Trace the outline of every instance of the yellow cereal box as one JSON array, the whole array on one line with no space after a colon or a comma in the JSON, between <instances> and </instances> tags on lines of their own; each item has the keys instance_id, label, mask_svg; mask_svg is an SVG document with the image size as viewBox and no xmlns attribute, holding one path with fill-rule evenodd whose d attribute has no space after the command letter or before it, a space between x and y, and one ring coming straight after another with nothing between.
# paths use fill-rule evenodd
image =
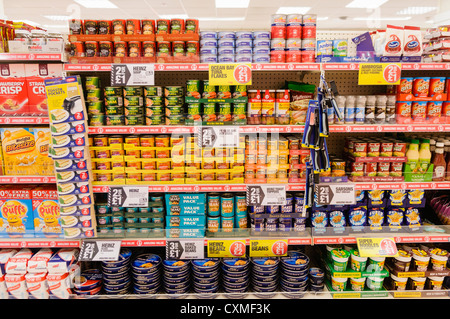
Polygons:
<instances>
[{"instance_id":1,"label":"yellow cereal box","mask_svg":"<svg viewBox=\"0 0 450 319\"><path fill-rule=\"evenodd\" d=\"M48 156L48 154L51 142L51 132L49 127L45 128L33 128L34 137L36 142L37 157L36 162L36 167L38 171L38 175L47 176L54 176L55 173L54 168L54 162L52 158Z\"/></svg>"},{"instance_id":2,"label":"yellow cereal box","mask_svg":"<svg viewBox=\"0 0 450 319\"><path fill-rule=\"evenodd\" d=\"M5 175L39 175L39 171L37 170L35 165L38 157L38 153L36 149L36 143L32 128L1 128L0 130L2 145L2 151L4 162L4 171Z\"/></svg>"}]
</instances>

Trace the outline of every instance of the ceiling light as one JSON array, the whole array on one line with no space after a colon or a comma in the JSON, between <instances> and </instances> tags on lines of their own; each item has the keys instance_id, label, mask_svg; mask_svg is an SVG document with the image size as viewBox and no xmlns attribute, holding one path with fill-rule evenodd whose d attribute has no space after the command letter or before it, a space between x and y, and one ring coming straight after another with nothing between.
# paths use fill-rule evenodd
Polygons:
<instances>
[{"instance_id":1,"label":"ceiling light","mask_svg":"<svg viewBox=\"0 0 450 319\"><path fill-rule=\"evenodd\" d=\"M310 7L280 7L276 13L277 14L305 14L312 8Z\"/></svg>"},{"instance_id":2,"label":"ceiling light","mask_svg":"<svg viewBox=\"0 0 450 319\"><path fill-rule=\"evenodd\" d=\"M86 8L118 8L117 6L108 0L74 0L74 2L75 2Z\"/></svg>"},{"instance_id":3,"label":"ceiling light","mask_svg":"<svg viewBox=\"0 0 450 319\"><path fill-rule=\"evenodd\" d=\"M72 18L70 16L60 15L47 15L43 17L45 17L45 18L55 21L66 21Z\"/></svg>"},{"instance_id":4,"label":"ceiling light","mask_svg":"<svg viewBox=\"0 0 450 319\"><path fill-rule=\"evenodd\" d=\"M381 18L369 17L355 17L357 18L353 18L353 20L358 21L365 21L370 20L374 21L378 20L391 21L402 21L409 20L412 18L410 17L385 17Z\"/></svg>"},{"instance_id":5,"label":"ceiling light","mask_svg":"<svg viewBox=\"0 0 450 319\"><path fill-rule=\"evenodd\" d=\"M373 9L377 8L388 1L389 0L354 0L345 6L348 8L362 8Z\"/></svg>"},{"instance_id":6,"label":"ceiling light","mask_svg":"<svg viewBox=\"0 0 450 319\"><path fill-rule=\"evenodd\" d=\"M215 4L216 8L248 8L249 6L250 0L215 0Z\"/></svg>"},{"instance_id":7,"label":"ceiling light","mask_svg":"<svg viewBox=\"0 0 450 319\"><path fill-rule=\"evenodd\" d=\"M188 15L184 14L179 14L181 15L159 15L160 19L187 19L189 18Z\"/></svg>"},{"instance_id":8,"label":"ceiling light","mask_svg":"<svg viewBox=\"0 0 450 319\"><path fill-rule=\"evenodd\" d=\"M221 17L223 18L217 17L198 17L200 18L196 18L200 21L244 21L245 19L245 17Z\"/></svg>"},{"instance_id":9,"label":"ceiling light","mask_svg":"<svg viewBox=\"0 0 450 319\"><path fill-rule=\"evenodd\" d=\"M423 14L428 13L437 9L437 7L409 7L397 12L397 14L402 15L419 15Z\"/></svg>"}]
</instances>

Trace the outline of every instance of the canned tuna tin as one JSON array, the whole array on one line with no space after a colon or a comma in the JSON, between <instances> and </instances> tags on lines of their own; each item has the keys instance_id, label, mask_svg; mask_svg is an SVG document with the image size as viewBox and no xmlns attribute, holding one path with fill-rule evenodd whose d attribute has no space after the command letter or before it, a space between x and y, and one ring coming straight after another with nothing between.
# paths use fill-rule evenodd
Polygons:
<instances>
[{"instance_id":1,"label":"canned tuna tin","mask_svg":"<svg viewBox=\"0 0 450 319\"><path fill-rule=\"evenodd\" d=\"M183 98L180 96L167 96L165 99L165 106L178 106L183 104Z\"/></svg>"},{"instance_id":2,"label":"canned tuna tin","mask_svg":"<svg viewBox=\"0 0 450 319\"><path fill-rule=\"evenodd\" d=\"M108 86L104 88L104 95L105 97L112 96L122 96L122 88L120 87L114 87Z\"/></svg>"},{"instance_id":3,"label":"canned tuna tin","mask_svg":"<svg viewBox=\"0 0 450 319\"><path fill-rule=\"evenodd\" d=\"M183 96L184 93L183 88L184 87L178 86L169 86L164 88L164 96L167 97L176 97Z\"/></svg>"}]
</instances>

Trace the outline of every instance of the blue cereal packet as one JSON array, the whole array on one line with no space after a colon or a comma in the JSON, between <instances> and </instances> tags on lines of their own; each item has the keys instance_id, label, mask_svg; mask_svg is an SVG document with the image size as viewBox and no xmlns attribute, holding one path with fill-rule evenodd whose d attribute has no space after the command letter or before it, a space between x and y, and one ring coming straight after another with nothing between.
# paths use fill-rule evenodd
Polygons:
<instances>
[{"instance_id":1,"label":"blue cereal packet","mask_svg":"<svg viewBox=\"0 0 450 319\"><path fill-rule=\"evenodd\" d=\"M365 190L357 190L356 189L355 194L356 205L366 205L367 201L366 192Z\"/></svg>"},{"instance_id":2,"label":"blue cereal packet","mask_svg":"<svg viewBox=\"0 0 450 319\"><path fill-rule=\"evenodd\" d=\"M407 192L407 196L405 204L406 207L424 207L425 205L425 201L424 190L420 189L416 189L414 190L408 190Z\"/></svg>"},{"instance_id":3,"label":"blue cereal packet","mask_svg":"<svg viewBox=\"0 0 450 319\"><path fill-rule=\"evenodd\" d=\"M399 207L393 208L391 207L386 209L385 215L386 225L390 228L400 229L403 224L405 211L405 208L401 207Z\"/></svg>"},{"instance_id":4,"label":"blue cereal packet","mask_svg":"<svg viewBox=\"0 0 450 319\"><path fill-rule=\"evenodd\" d=\"M415 228L421 226L421 218L419 213L419 209L414 207L408 207L410 208L406 208L404 216L405 216L405 224L411 228Z\"/></svg>"},{"instance_id":5,"label":"blue cereal packet","mask_svg":"<svg viewBox=\"0 0 450 319\"><path fill-rule=\"evenodd\" d=\"M311 212L311 223L313 227L320 228L326 228L328 225L328 213L325 211L315 210Z\"/></svg>"},{"instance_id":6,"label":"blue cereal packet","mask_svg":"<svg viewBox=\"0 0 450 319\"><path fill-rule=\"evenodd\" d=\"M371 229L381 229L384 223L384 208L380 207L373 207L369 208L367 216L368 224L369 225Z\"/></svg>"},{"instance_id":7,"label":"blue cereal packet","mask_svg":"<svg viewBox=\"0 0 450 319\"><path fill-rule=\"evenodd\" d=\"M367 221L367 206L353 206L348 209L347 215L348 225L354 229L362 228L366 225Z\"/></svg>"},{"instance_id":8,"label":"blue cereal packet","mask_svg":"<svg viewBox=\"0 0 450 319\"><path fill-rule=\"evenodd\" d=\"M369 207L384 207L386 203L385 199L385 195L386 191L384 190L369 190L368 192L367 190L368 206Z\"/></svg>"},{"instance_id":9,"label":"blue cereal packet","mask_svg":"<svg viewBox=\"0 0 450 319\"><path fill-rule=\"evenodd\" d=\"M390 191L389 191L387 196L388 196L387 206L391 206L404 207L406 199L407 199L407 191L405 190L392 190Z\"/></svg>"}]
</instances>

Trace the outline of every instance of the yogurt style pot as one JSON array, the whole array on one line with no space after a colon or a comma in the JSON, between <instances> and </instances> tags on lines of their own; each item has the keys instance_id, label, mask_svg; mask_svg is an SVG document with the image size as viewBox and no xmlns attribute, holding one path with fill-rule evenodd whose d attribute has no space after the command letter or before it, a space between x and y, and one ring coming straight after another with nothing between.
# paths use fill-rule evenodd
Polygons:
<instances>
[{"instance_id":1,"label":"yogurt style pot","mask_svg":"<svg viewBox=\"0 0 450 319\"><path fill-rule=\"evenodd\" d=\"M250 261L246 258L223 258L222 261L222 267L225 271L230 272L241 272L247 269L248 269Z\"/></svg>"},{"instance_id":2,"label":"yogurt style pot","mask_svg":"<svg viewBox=\"0 0 450 319\"><path fill-rule=\"evenodd\" d=\"M105 267L111 267L115 268L120 267L128 263L130 260L132 253L130 249L126 248L122 248L119 254L118 260L116 261L102 261L102 266Z\"/></svg>"},{"instance_id":3,"label":"yogurt style pot","mask_svg":"<svg viewBox=\"0 0 450 319\"><path fill-rule=\"evenodd\" d=\"M174 272L182 272L187 270L190 266L190 262L189 260L183 261L185 260L164 260L163 262L163 266L165 271Z\"/></svg>"},{"instance_id":4,"label":"yogurt style pot","mask_svg":"<svg viewBox=\"0 0 450 319\"><path fill-rule=\"evenodd\" d=\"M162 264L162 260L160 256L153 254L142 254L135 257L137 258L132 261L131 267L132 265L132 270L136 273L149 273L157 270L158 267Z\"/></svg>"}]
</instances>

